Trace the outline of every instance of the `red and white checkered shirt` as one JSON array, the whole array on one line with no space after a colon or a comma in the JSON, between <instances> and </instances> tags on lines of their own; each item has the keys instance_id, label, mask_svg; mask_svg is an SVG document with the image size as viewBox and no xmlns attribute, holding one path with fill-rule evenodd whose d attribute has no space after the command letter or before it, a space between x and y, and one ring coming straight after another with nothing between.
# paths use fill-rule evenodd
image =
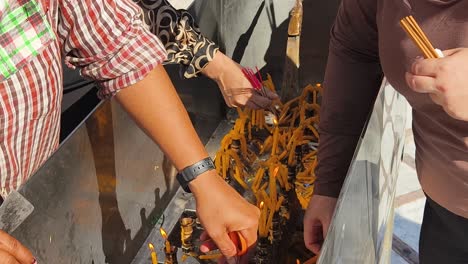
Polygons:
<instances>
[{"instance_id":1,"label":"red and white checkered shirt","mask_svg":"<svg viewBox=\"0 0 468 264\"><path fill-rule=\"evenodd\" d=\"M63 53L67 63L80 68L83 76L94 79L101 88L99 94L103 97L111 96L119 90L135 83L144 78L147 73L165 60L167 53L158 38L147 30L141 20L141 9L130 0L39 0L45 18L51 26L55 39L47 44L40 52L11 76L0 82L0 179L2 197L18 187L32 174L36 171L57 148L59 137L62 90L62 78L61 57ZM20 4L26 0L8 0L6 2Z\"/></svg>"}]
</instances>

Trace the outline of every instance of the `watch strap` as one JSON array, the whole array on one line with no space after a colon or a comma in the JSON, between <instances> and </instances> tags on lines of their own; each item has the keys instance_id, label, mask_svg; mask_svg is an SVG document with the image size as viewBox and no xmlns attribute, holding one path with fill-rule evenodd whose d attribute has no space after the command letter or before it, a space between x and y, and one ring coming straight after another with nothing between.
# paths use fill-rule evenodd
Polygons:
<instances>
[{"instance_id":1,"label":"watch strap","mask_svg":"<svg viewBox=\"0 0 468 264\"><path fill-rule=\"evenodd\" d=\"M204 159L199 161L192 165L186 167L178 173L176 177L182 188L187 192L191 192L188 186L189 183L195 179L201 174L210 170L216 169L215 168L214 163L210 157L208 157Z\"/></svg>"}]
</instances>

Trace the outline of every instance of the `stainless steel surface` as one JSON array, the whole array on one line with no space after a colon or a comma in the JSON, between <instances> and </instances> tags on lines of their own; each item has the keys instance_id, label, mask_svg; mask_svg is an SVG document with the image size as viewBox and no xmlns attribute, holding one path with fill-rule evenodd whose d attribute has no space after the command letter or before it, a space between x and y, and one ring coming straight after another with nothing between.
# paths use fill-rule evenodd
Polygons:
<instances>
[{"instance_id":1,"label":"stainless steel surface","mask_svg":"<svg viewBox=\"0 0 468 264\"><path fill-rule=\"evenodd\" d=\"M158 256L164 256L163 246L164 244L164 240L160 234L159 228L162 227L170 233L178 221L184 210L189 209L196 209L193 195L184 192L180 189L174 196L171 201L165 209L163 213L164 217L164 222L154 227L139 251L132 263L133 264L145 264L150 262L151 260L147 245L150 243L154 244ZM213 159L222 139L232 128L232 124L227 121L222 121L213 134L206 146L207 151ZM195 264L199 263L195 258L188 258L185 264ZM179 251L179 258L181 255L181 251Z\"/></svg>"},{"instance_id":2,"label":"stainless steel surface","mask_svg":"<svg viewBox=\"0 0 468 264\"><path fill-rule=\"evenodd\" d=\"M32 204L20 194L16 191L12 191L9 195L7 199L3 202L0 208L0 230L3 230L4 232L11 233L26 220L29 215L33 212L34 208Z\"/></svg>"},{"instance_id":3,"label":"stainless steel surface","mask_svg":"<svg viewBox=\"0 0 468 264\"><path fill-rule=\"evenodd\" d=\"M19 191L36 209L12 234L28 247L38 259L39 263L130 263L145 240L155 223L161 220L162 213L176 192L178 186L167 181L162 169L163 155L159 149L133 122L117 103L108 101L99 105L95 112L67 139L49 160ZM210 122L195 122L203 126L204 138L209 138L215 127L209 130Z\"/></svg>"},{"instance_id":4,"label":"stainless steel surface","mask_svg":"<svg viewBox=\"0 0 468 264\"><path fill-rule=\"evenodd\" d=\"M257 66L265 73L270 73L276 85L280 88L283 77L288 32L289 14L296 0L220 0L221 6L221 15L219 24L220 32L220 41L227 55L232 57L244 66L253 67ZM338 6L341 0L314 1L305 0L303 4L304 14L300 50L301 67L299 71L299 87L304 87L309 84L314 84L318 82L322 82L328 53L329 32L337 12Z\"/></svg>"}]
</instances>

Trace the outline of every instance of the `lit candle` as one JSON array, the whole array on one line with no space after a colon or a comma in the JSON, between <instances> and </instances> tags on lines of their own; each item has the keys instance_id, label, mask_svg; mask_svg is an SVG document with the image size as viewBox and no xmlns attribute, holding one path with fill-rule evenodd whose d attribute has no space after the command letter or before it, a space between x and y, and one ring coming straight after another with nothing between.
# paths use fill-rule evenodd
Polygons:
<instances>
[{"instance_id":1,"label":"lit candle","mask_svg":"<svg viewBox=\"0 0 468 264\"><path fill-rule=\"evenodd\" d=\"M168 238L166 231L162 228L160 228L160 232L162 236L165 240L165 252L167 253L171 253L172 249L171 251L171 246L169 241Z\"/></svg>"},{"instance_id":2,"label":"lit candle","mask_svg":"<svg viewBox=\"0 0 468 264\"><path fill-rule=\"evenodd\" d=\"M259 220L259 234L261 235L263 233L264 217L264 212L263 210L264 206L264 202L262 201L259 206L260 212L261 212Z\"/></svg>"},{"instance_id":3,"label":"lit candle","mask_svg":"<svg viewBox=\"0 0 468 264\"><path fill-rule=\"evenodd\" d=\"M158 261L156 252L155 252L153 244L149 243L148 246L150 250L151 254L151 256L152 264L158 264Z\"/></svg>"},{"instance_id":4,"label":"lit candle","mask_svg":"<svg viewBox=\"0 0 468 264\"><path fill-rule=\"evenodd\" d=\"M274 168L273 172L272 173L270 169L269 187L270 199L270 202L271 200L273 211L277 201L277 194L276 177L279 170L279 168L278 166Z\"/></svg>"},{"instance_id":5,"label":"lit candle","mask_svg":"<svg viewBox=\"0 0 468 264\"><path fill-rule=\"evenodd\" d=\"M276 155L278 145L279 135L279 131L278 122L276 118L275 119L274 117L273 122L275 126L275 127L273 135L273 143L271 155L273 156Z\"/></svg>"}]
</instances>

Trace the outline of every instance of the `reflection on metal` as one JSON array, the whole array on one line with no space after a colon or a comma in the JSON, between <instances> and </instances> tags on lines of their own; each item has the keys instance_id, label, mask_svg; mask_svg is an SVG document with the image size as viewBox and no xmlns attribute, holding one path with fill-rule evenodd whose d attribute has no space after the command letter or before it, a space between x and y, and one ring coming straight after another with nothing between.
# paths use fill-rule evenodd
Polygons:
<instances>
[{"instance_id":1,"label":"reflection on metal","mask_svg":"<svg viewBox=\"0 0 468 264\"><path fill-rule=\"evenodd\" d=\"M406 100L391 87L388 83L384 81L366 130L364 135L359 144L340 195L333 221L328 232L327 237L320 256L319 263L373 264L377 263L382 264L390 263L391 246L393 226L393 209L397 178L403 150L405 134L406 106Z\"/></svg>"},{"instance_id":2,"label":"reflection on metal","mask_svg":"<svg viewBox=\"0 0 468 264\"><path fill-rule=\"evenodd\" d=\"M303 11L302 0L296 0L296 4L291 13L288 30L288 35L284 68L283 80L281 88L281 96L284 101L288 101L300 94L299 80L300 54L300 46L301 32L303 16Z\"/></svg>"},{"instance_id":3,"label":"reflection on metal","mask_svg":"<svg viewBox=\"0 0 468 264\"><path fill-rule=\"evenodd\" d=\"M162 213L179 188L168 175L163 174L163 154L159 149L134 123L115 101L107 101L100 104L81 126L64 142L57 151L46 163L18 192L34 206L34 211L12 234L31 250L41 263L130 263L133 259L155 224L162 220ZM211 131L205 126L202 131L208 132L211 136Z\"/></svg>"},{"instance_id":4,"label":"reflection on metal","mask_svg":"<svg viewBox=\"0 0 468 264\"><path fill-rule=\"evenodd\" d=\"M11 233L27 219L34 209L33 205L29 201L16 191L12 191L9 195L7 199L3 202L0 208L0 229L7 233Z\"/></svg>"},{"instance_id":5,"label":"reflection on metal","mask_svg":"<svg viewBox=\"0 0 468 264\"><path fill-rule=\"evenodd\" d=\"M296 4L292 11L291 12L291 16L289 25L288 30L288 35L291 36L300 36L301 34L302 27L303 13L303 9L302 0L296 0Z\"/></svg>"},{"instance_id":6,"label":"reflection on metal","mask_svg":"<svg viewBox=\"0 0 468 264\"><path fill-rule=\"evenodd\" d=\"M166 207L163 213L165 219L163 224L155 226L149 235L136 256L132 262L132 264L148 264L150 259L146 245L149 243L155 244L155 250L159 256L164 256L164 248L163 250L164 240L160 234L159 228L162 227L171 234L170 238L172 238L173 231L184 211L195 211L195 201L192 194L185 193L181 188ZM219 125L212 135L210 141L206 144L206 149L211 157L214 158L214 156L219 147L221 141L225 134L232 129L232 124L226 121L221 121ZM183 264L195 264L199 263L195 258L188 258ZM183 253L180 249L178 253L180 259ZM180 239L180 234L177 235Z\"/></svg>"}]
</instances>

